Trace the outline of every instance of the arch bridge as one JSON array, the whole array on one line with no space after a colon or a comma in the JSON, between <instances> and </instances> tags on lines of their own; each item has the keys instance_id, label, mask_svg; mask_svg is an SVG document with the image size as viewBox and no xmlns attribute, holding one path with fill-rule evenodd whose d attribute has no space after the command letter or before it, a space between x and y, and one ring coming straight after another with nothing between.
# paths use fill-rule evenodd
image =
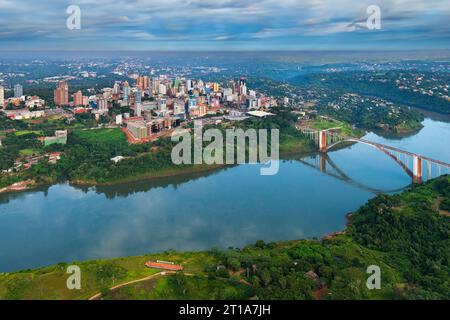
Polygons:
<instances>
[{"instance_id":1,"label":"arch bridge","mask_svg":"<svg viewBox=\"0 0 450 320\"><path fill-rule=\"evenodd\" d=\"M363 139L352 137L346 137L339 133L340 127L318 130L303 126L297 126L297 128L301 133L315 142L321 153L326 153L338 145L346 143L361 143L377 149L385 154L394 161L412 178L414 183L421 183L424 179L428 180L450 172L450 164L428 157L393 147Z\"/></svg>"}]
</instances>

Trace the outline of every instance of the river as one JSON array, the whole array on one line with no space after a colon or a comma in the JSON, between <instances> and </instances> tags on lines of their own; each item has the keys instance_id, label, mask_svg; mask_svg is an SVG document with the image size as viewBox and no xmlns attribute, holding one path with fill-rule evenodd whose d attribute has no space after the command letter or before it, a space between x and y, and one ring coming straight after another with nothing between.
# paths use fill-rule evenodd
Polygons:
<instances>
[{"instance_id":1,"label":"river","mask_svg":"<svg viewBox=\"0 0 450 320\"><path fill-rule=\"evenodd\" d=\"M279 174L272 176L259 176L259 165L243 165L207 173L103 187L77 187L64 183L15 194L0 195L0 272L5 272L44 266L57 263L143 254L171 249L182 250L203 250L213 248L241 247L259 240L272 241L319 237L345 228L345 214L355 210L379 192L396 192L410 185L410 178L398 165L382 153L366 145L357 144L350 147L329 153L326 173L314 167L320 160L318 155L291 157L280 162ZM450 162L450 123L427 118L421 131L413 135L399 139L384 138L373 133L366 134L366 139L422 154L446 162ZM345 178L339 177L338 172L345 173Z\"/></svg>"}]
</instances>

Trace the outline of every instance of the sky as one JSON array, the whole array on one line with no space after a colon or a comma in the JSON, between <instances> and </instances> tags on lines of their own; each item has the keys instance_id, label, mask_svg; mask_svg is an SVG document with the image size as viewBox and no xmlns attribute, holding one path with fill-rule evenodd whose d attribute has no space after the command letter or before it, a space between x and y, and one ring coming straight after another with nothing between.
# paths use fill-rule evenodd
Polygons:
<instances>
[{"instance_id":1,"label":"sky","mask_svg":"<svg viewBox=\"0 0 450 320\"><path fill-rule=\"evenodd\" d=\"M390 0L386 1L368 0L264 0L260 1L244 0L95 0L0 0L0 50L171 50L175 51L194 50L374 50L450 49L450 6L448 0ZM366 9L371 5L377 5L381 12L381 29L368 29L366 23L369 16ZM70 5L77 5L80 9L81 29L67 29L66 22L70 15L65 11Z\"/></svg>"}]
</instances>

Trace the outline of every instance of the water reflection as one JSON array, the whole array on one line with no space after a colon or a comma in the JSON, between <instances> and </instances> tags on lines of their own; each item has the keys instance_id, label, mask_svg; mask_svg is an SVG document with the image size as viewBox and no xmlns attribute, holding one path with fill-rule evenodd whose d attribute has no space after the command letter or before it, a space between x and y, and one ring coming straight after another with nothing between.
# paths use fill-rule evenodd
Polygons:
<instances>
[{"instance_id":1,"label":"water reflection","mask_svg":"<svg viewBox=\"0 0 450 320\"><path fill-rule=\"evenodd\" d=\"M349 176L326 154L321 153L314 156L299 159L298 161L305 165L315 169L322 173L334 178L342 181L363 190L376 194L391 194L403 191L411 185L407 185L403 187L388 190L384 189L384 190L372 187L363 183L361 183L353 179Z\"/></svg>"}]
</instances>

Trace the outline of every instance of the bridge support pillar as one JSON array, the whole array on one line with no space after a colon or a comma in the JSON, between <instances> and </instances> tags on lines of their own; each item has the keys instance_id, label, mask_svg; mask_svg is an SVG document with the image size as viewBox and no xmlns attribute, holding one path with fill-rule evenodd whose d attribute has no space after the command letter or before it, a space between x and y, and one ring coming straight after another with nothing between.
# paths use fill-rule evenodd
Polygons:
<instances>
[{"instance_id":1,"label":"bridge support pillar","mask_svg":"<svg viewBox=\"0 0 450 320\"><path fill-rule=\"evenodd\" d=\"M320 152L324 152L324 154L327 150L327 141L326 130L323 130L319 132L319 148Z\"/></svg>"},{"instance_id":2,"label":"bridge support pillar","mask_svg":"<svg viewBox=\"0 0 450 320\"><path fill-rule=\"evenodd\" d=\"M326 156L327 155L323 154L318 155L320 156L320 166L319 168L321 172L326 172Z\"/></svg>"},{"instance_id":3,"label":"bridge support pillar","mask_svg":"<svg viewBox=\"0 0 450 320\"><path fill-rule=\"evenodd\" d=\"M423 182L422 181L422 158L416 155L414 155L413 158L413 178L414 182L419 183Z\"/></svg>"}]
</instances>

